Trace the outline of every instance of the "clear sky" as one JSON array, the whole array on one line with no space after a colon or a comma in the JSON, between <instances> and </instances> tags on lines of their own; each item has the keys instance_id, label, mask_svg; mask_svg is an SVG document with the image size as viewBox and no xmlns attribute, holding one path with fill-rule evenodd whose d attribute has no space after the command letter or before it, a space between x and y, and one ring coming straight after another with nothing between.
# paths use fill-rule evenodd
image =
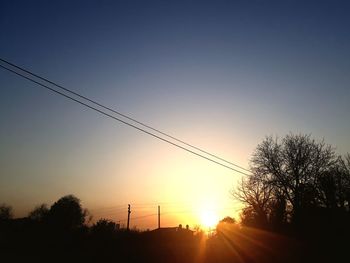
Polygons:
<instances>
[{"instance_id":1,"label":"clear sky","mask_svg":"<svg viewBox=\"0 0 350 263\"><path fill-rule=\"evenodd\" d=\"M267 135L283 136L288 133L311 133L315 138L322 139L336 147L339 154L350 152L350 5L348 1L318 1L93 1L0 1L0 57L8 60L137 119L243 166L248 167L251 154L256 146ZM162 203L162 224L167 225L200 223L200 214L207 210L214 210L217 217L236 216L239 206L230 196L230 191L241 175L180 150L56 95L1 69L0 74L0 201L12 205L16 216L23 216L36 205L43 202L50 204L65 194L75 194L95 216L121 220L126 219L126 204L131 203L134 217L157 213L157 203ZM156 218L151 216L132 221L131 225L151 228L156 226Z\"/></svg>"}]
</instances>

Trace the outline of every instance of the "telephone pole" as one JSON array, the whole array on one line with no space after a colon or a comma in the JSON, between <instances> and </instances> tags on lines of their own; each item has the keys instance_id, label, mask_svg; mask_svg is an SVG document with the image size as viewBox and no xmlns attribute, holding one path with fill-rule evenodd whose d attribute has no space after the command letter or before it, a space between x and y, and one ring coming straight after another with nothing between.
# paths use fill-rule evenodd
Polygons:
<instances>
[{"instance_id":1,"label":"telephone pole","mask_svg":"<svg viewBox=\"0 0 350 263\"><path fill-rule=\"evenodd\" d=\"M129 231L129 227L130 217L131 209L130 208L130 204L128 204L128 211L127 226L127 231Z\"/></svg>"},{"instance_id":2,"label":"telephone pole","mask_svg":"<svg viewBox=\"0 0 350 263\"><path fill-rule=\"evenodd\" d=\"M160 227L160 207L158 204L158 230Z\"/></svg>"}]
</instances>

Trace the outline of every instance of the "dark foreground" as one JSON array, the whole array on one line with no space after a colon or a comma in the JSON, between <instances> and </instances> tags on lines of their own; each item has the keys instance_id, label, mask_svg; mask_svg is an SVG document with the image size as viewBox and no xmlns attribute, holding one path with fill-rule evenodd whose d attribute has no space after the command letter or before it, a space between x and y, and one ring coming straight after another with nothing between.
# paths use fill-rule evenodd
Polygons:
<instances>
[{"instance_id":1,"label":"dark foreground","mask_svg":"<svg viewBox=\"0 0 350 263\"><path fill-rule=\"evenodd\" d=\"M329 231L326 227L312 233L286 234L281 234L245 227L240 227L235 224L222 224L218 226L216 233L209 237L200 233L194 233L185 229L161 229L152 231L142 232L121 230L117 231L109 231L108 228L96 230L86 227L70 230L53 228L49 225L41 224L29 219L2 221L0 231L0 242L1 262L166 262L170 263L175 262L181 263L192 262L298 262L348 262L349 257L348 250L349 243L348 236L348 231L336 230Z\"/></svg>"}]
</instances>

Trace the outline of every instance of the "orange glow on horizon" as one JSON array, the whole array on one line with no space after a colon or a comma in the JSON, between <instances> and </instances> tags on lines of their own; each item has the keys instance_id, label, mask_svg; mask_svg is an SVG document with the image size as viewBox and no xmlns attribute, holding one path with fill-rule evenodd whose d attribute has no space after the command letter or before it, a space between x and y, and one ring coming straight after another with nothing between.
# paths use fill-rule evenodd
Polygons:
<instances>
[{"instance_id":1,"label":"orange glow on horizon","mask_svg":"<svg viewBox=\"0 0 350 263\"><path fill-rule=\"evenodd\" d=\"M198 209L197 212L198 216L198 220L201 226L204 230L209 230L215 228L219 220L220 216L218 210L217 204L217 200L209 199L204 199L206 200L201 200L201 202L197 205Z\"/></svg>"}]
</instances>

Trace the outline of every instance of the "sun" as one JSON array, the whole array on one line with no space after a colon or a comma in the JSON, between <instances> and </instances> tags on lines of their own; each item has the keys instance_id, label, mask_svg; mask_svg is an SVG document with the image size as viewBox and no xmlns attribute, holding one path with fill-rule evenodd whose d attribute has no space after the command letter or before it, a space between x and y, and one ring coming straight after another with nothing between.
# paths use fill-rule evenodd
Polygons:
<instances>
[{"instance_id":1,"label":"sun","mask_svg":"<svg viewBox=\"0 0 350 263\"><path fill-rule=\"evenodd\" d=\"M214 211L206 210L205 210L200 213L200 218L202 226L208 228L213 228L217 225L218 221L218 217L215 213Z\"/></svg>"}]
</instances>

